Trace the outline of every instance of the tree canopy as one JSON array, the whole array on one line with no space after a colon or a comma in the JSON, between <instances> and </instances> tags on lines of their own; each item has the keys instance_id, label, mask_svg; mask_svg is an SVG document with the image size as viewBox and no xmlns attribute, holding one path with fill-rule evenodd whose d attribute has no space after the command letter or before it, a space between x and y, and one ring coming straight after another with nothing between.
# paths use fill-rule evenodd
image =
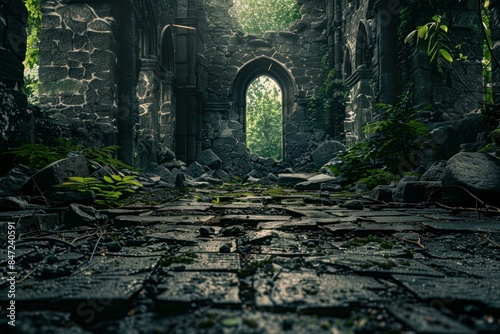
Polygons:
<instances>
[{"instance_id":1,"label":"tree canopy","mask_svg":"<svg viewBox=\"0 0 500 334\"><path fill-rule=\"evenodd\" d=\"M272 158L276 160L281 160L282 156L282 125L281 127L282 115L281 90L276 82L268 76L261 76L254 80L249 86L247 92L247 106L246 111L247 125L246 129L247 141L247 145L251 152L265 158Z\"/></svg>"},{"instance_id":2,"label":"tree canopy","mask_svg":"<svg viewBox=\"0 0 500 334\"><path fill-rule=\"evenodd\" d=\"M269 30L279 31L288 30L288 27L298 19L300 19L300 9L295 0L235 0L235 4L231 11L231 15L236 17L242 30L246 33L255 34L259 34Z\"/></svg>"}]
</instances>

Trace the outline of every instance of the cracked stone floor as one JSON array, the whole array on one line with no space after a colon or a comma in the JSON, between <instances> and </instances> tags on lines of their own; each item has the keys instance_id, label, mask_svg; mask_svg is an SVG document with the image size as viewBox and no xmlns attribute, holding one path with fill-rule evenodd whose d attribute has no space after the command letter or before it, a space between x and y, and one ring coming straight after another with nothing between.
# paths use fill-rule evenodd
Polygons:
<instances>
[{"instance_id":1,"label":"cracked stone floor","mask_svg":"<svg viewBox=\"0 0 500 334\"><path fill-rule=\"evenodd\" d=\"M500 217L470 212L457 212L424 205L383 204L360 196L356 198L329 195L324 193L247 187L243 191L236 189L198 189L158 191L143 197L141 202L118 209L102 210L110 218L106 224L78 228L50 227L50 221L57 209L41 216L48 227L25 231L17 246L16 317L15 327L9 326L5 306L1 311L1 332L26 333L449 333L458 334L481 333L500 333ZM8 302L7 270L3 260L0 300L4 307Z\"/></svg>"}]
</instances>

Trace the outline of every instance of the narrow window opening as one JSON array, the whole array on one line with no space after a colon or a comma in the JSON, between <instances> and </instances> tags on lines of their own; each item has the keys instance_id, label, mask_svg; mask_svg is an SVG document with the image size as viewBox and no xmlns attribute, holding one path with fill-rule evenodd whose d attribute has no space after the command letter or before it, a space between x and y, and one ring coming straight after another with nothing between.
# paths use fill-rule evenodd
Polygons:
<instances>
[{"instance_id":1,"label":"narrow window opening","mask_svg":"<svg viewBox=\"0 0 500 334\"><path fill-rule=\"evenodd\" d=\"M246 96L246 139L250 152L258 155L264 158L272 158L276 160L282 160L283 144L282 115L282 94L281 89L274 79L268 76L260 76L248 85Z\"/></svg>"}]
</instances>

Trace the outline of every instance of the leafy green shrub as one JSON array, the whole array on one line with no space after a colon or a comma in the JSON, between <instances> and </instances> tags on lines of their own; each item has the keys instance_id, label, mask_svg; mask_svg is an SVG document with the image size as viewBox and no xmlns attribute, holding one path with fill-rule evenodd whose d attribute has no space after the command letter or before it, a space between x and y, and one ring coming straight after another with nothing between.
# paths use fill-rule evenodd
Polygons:
<instances>
[{"instance_id":1,"label":"leafy green shrub","mask_svg":"<svg viewBox=\"0 0 500 334\"><path fill-rule=\"evenodd\" d=\"M83 177L77 176L69 177L67 182L62 183L58 186L78 191L86 192L91 191L95 193L95 205L108 208L113 207L117 207L121 206L120 200L131 194L135 193L134 187L142 187L141 183L135 180L136 176L128 176L113 175L109 176L104 176L102 181L93 177Z\"/></svg>"},{"instance_id":2,"label":"leafy green shrub","mask_svg":"<svg viewBox=\"0 0 500 334\"><path fill-rule=\"evenodd\" d=\"M115 145L99 148L87 148L81 145L75 144L71 141L63 138L58 138L53 146L48 146L44 144L26 144L4 153L14 155L18 162L33 168L40 169L55 161L65 158L72 153L81 154L89 160L89 164L91 168L96 169L103 165L111 165L117 169L123 169L136 170L112 156L120 147Z\"/></svg>"},{"instance_id":3,"label":"leafy green shrub","mask_svg":"<svg viewBox=\"0 0 500 334\"><path fill-rule=\"evenodd\" d=\"M402 175L409 171L408 167L415 166L415 153L421 151L424 146L428 133L426 125L416 119L419 112L413 111L411 93L410 88L400 96L400 100L396 105L384 104L379 104L375 107L381 111L380 120L369 123L362 128L367 137L366 141L358 143L345 152L340 153L338 157L341 163L328 167L337 175L341 175L346 178L349 184L362 180L372 187L378 184L387 184L397 179L397 175Z\"/></svg>"}]
</instances>

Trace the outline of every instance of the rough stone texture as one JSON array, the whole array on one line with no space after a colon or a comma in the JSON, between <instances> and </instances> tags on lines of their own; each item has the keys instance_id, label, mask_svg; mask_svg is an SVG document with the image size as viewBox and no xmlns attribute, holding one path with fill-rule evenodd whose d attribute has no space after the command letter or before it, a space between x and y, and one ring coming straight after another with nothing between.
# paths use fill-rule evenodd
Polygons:
<instances>
[{"instance_id":1,"label":"rough stone texture","mask_svg":"<svg viewBox=\"0 0 500 334\"><path fill-rule=\"evenodd\" d=\"M64 218L64 224L70 227L81 226L82 224L89 225L94 225L99 222L104 222L107 218L107 216L100 213L99 211L92 207L78 204L71 204L65 213Z\"/></svg>"},{"instance_id":2,"label":"rough stone texture","mask_svg":"<svg viewBox=\"0 0 500 334\"><path fill-rule=\"evenodd\" d=\"M82 156L75 156L57 161L45 167L32 176L30 180L24 188L24 193L31 195L48 195L52 192L58 190L54 187L66 181L68 177L75 176L88 177L89 175L86 158Z\"/></svg>"},{"instance_id":3,"label":"rough stone texture","mask_svg":"<svg viewBox=\"0 0 500 334\"><path fill-rule=\"evenodd\" d=\"M21 88L24 85L23 76L24 67L22 63L24 59L26 50L26 38L27 10L21 0L15 0L11 1L3 1L0 10L0 59L3 59L0 63L0 152L19 145L29 143L33 140L33 116L30 110L27 109L27 101L26 96L22 93ZM3 159L0 170L6 167L11 167L8 160Z\"/></svg>"},{"instance_id":4,"label":"rough stone texture","mask_svg":"<svg viewBox=\"0 0 500 334\"><path fill-rule=\"evenodd\" d=\"M411 181L409 182L401 182L397 185L392 194L392 200L396 202L417 203L429 201L430 195L438 190L442 187L442 183L439 181ZM377 192L377 196L383 198L384 196L388 197L388 194L384 195L381 191L382 188L378 188Z\"/></svg>"},{"instance_id":5,"label":"rough stone texture","mask_svg":"<svg viewBox=\"0 0 500 334\"><path fill-rule=\"evenodd\" d=\"M482 92L481 41L473 35L480 28L472 0L455 2L442 14L453 18L454 28L449 31L450 43L455 46L466 39L470 41L460 50L469 58L456 66L446 79L430 64L427 55L415 48L413 41L405 44L397 38L400 7L389 1L312 0L299 2L301 18L284 31L270 31L257 35L244 35L229 12L235 1L131 0L119 5L114 1L90 2L54 0L42 3L43 20L40 35L40 104L51 113L62 114L66 119L35 120L37 125L45 130L46 123L58 124L73 137L93 139L88 141L99 146L120 144L119 158L130 165L147 169L154 163L162 163L173 159L173 155L189 164L195 161L198 153L210 148L220 159L226 173L242 176L253 170L261 178L289 167L304 171L331 158L327 147L332 140L345 141L350 144L363 139L362 125L378 118L378 112L372 108L378 102L395 104L407 82L413 82L416 107L432 103L434 108L423 116L430 123L440 123L433 139L441 141L447 128L443 122L462 120L466 126L465 114L480 107L480 93L466 93L462 80L472 92ZM2 38L0 77L5 78L0 90L2 100L1 137L12 142L29 141L34 137L32 115L25 110L26 98L18 91L22 84L22 60L25 42L24 29L26 15L21 1L17 0L2 8L1 30ZM283 160L278 162L253 157L246 145L246 90L252 79L264 74L272 77L280 85L283 95ZM330 68L346 89L346 107L338 106L326 112L327 117L310 105L321 97L325 72L321 66L326 55L330 63ZM434 10L427 2L413 3L415 13L427 13ZM420 26L430 15L416 15L409 20L409 26ZM50 127L50 133L68 134L57 127ZM196 35L189 29L179 26L196 28Z\"/></svg>"},{"instance_id":6,"label":"rough stone texture","mask_svg":"<svg viewBox=\"0 0 500 334\"><path fill-rule=\"evenodd\" d=\"M216 170L218 166L219 167L222 162L218 156L212 151L212 150L208 149L197 154L196 157L197 162L203 165L205 165Z\"/></svg>"},{"instance_id":7,"label":"rough stone texture","mask_svg":"<svg viewBox=\"0 0 500 334\"><path fill-rule=\"evenodd\" d=\"M498 194L500 194L500 162L495 158L488 154L480 153L460 152L452 157L446 162L436 164L421 176L421 180L426 181L441 181L443 186L461 186L476 194L486 196L490 199L498 198ZM451 194L457 200L462 201L466 201L470 200L470 196L462 192L456 190ZM450 200L446 194L443 194L444 199Z\"/></svg>"},{"instance_id":8,"label":"rough stone texture","mask_svg":"<svg viewBox=\"0 0 500 334\"><path fill-rule=\"evenodd\" d=\"M0 178L0 197L13 196L22 195L22 190L25 185L33 174L35 174L35 171L28 167L21 165L14 168L8 172L5 176Z\"/></svg>"},{"instance_id":9,"label":"rough stone texture","mask_svg":"<svg viewBox=\"0 0 500 334\"><path fill-rule=\"evenodd\" d=\"M346 147L338 141L329 141L322 144L316 149L311 153L311 156L318 169L320 168L328 162L338 153L346 150Z\"/></svg>"}]
</instances>

